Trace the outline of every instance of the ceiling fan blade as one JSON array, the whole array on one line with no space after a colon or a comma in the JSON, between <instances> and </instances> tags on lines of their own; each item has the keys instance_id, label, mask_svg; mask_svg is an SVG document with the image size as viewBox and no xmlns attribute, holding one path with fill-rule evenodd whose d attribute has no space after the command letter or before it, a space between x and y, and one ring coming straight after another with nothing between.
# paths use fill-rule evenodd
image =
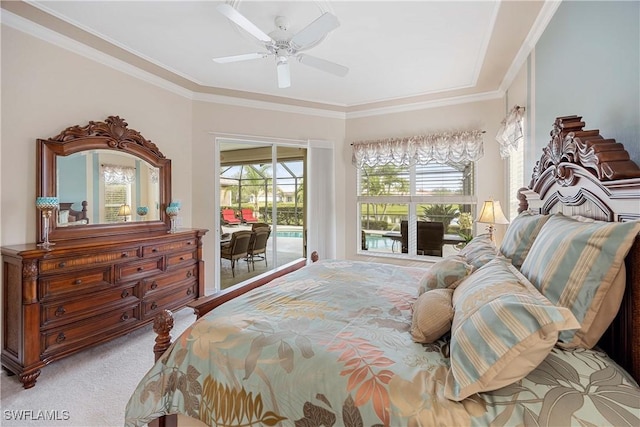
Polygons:
<instances>
[{"instance_id":1,"label":"ceiling fan blade","mask_svg":"<svg viewBox=\"0 0 640 427\"><path fill-rule=\"evenodd\" d=\"M349 68L336 63L312 56L304 54L297 55L298 61L304 64L321 70L338 76L343 77L348 74Z\"/></svg>"},{"instance_id":2,"label":"ceiling fan blade","mask_svg":"<svg viewBox=\"0 0 640 427\"><path fill-rule=\"evenodd\" d=\"M291 42L298 50L302 49L306 46L318 40L329 32L336 28L340 25L337 17L328 12L326 12L292 37Z\"/></svg>"},{"instance_id":3,"label":"ceiling fan blade","mask_svg":"<svg viewBox=\"0 0 640 427\"><path fill-rule=\"evenodd\" d=\"M272 43L273 39L261 30L254 24L241 14L233 7L226 3L223 3L217 6L218 11L224 15L233 22L242 28L254 37L263 42L268 43Z\"/></svg>"},{"instance_id":4,"label":"ceiling fan blade","mask_svg":"<svg viewBox=\"0 0 640 427\"><path fill-rule=\"evenodd\" d=\"M213 58L213 61L217 63L228 63L248 60L264 58L269 55L266 53L250 53L238 55Z\"/></svg>"},{"instance_id":5,"label":"ceiling fan blade","mask_svg":"<svg viewBox=\"0 0 640 427\"><path fill-rule=\"evenodd\" d=\"M277 63L278 88L285 88L290 87L291 83L290 78L290 71L289 64L287 60L280 60Z\"/></svg>"}]
</instances>

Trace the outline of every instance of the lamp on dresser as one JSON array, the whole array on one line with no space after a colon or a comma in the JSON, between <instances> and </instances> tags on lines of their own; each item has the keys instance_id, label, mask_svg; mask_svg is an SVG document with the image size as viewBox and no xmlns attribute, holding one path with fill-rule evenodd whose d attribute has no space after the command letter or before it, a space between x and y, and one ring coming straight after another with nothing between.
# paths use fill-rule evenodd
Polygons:
<instances>
[{"instance_id":1,"label":"lamp on dresser","mask_svg":"<svg viewBox=\"0 0 640 427\"><path fill-rule=\"evenodd\" d=\"M41 211L44 223L43 237L43 242L37 245L46 249L55 244L49 241L49 224L50 218L54 210L59 208L59 201L57 197L36 197L36 207Z\"/></svg>"},{"instance_id":2,"label":"lamp on dresser","mask_svg":"<svg viewBox=\"0 0 640 427\"><path fill-rule=\"evenodd\" d=\"M129 205L128 204L125 204L121 205L118 212L118 216L119 216L123 217L123 221L126 222L129 215L130 217L131 213L131 209Z\"/></svg>"}]
</instances>

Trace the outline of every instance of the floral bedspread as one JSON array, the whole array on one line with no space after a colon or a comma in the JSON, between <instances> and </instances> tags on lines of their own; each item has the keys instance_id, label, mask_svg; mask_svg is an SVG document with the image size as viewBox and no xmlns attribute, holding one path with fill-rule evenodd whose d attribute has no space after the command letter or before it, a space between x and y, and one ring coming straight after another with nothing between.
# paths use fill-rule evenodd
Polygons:
<instances>
[{"instance_id":1,"label":"floral bedspread","mask_svg":"<svg viewBox=\"0 0 640 427\"><path fill-rule=\"evenodd\" d=\"M461 402L450 401L443 396L449 362L447 337L429 346L413 343L410 333L412 304L425 269L350 261L325 260L306 267L220 306L188 328L139 383L126 408L125 426L142 426L159 415L178 413L198 419L211 426L469 426L506 425L553 426L640 425L640 390L635 382L603 353L589 350L568 351L555 349L540 366L523 380L499 390L475 395Z\"/></svg>"}]
</instances>

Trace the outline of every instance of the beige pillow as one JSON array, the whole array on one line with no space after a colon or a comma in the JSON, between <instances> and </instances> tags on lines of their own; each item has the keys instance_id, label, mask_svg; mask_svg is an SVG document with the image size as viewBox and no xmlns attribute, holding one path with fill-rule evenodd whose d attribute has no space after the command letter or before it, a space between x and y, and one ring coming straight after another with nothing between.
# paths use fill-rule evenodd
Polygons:
<instances>
[{"instance_id":1,"label":"beige pillow","mask_svg":"<svg viewBox=\"0 0 640 427\"><path fill-rule=\"evenodd\" d=\"M412 321L411 334L415 342L426 343L432 343L441 337L449 331L454 314L452 304L453 289L434 289L420 295L414 304Z\"/></svg>"}]
</instances>

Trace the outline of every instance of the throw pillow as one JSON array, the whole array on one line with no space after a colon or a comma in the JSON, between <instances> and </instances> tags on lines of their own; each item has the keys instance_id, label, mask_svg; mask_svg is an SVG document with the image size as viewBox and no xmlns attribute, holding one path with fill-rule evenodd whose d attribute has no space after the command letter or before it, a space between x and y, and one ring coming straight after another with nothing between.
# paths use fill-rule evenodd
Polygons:
<instances>
[{"instance_id":1,"label":"throw pillow","mask_svg":"<svg viewBox=\"0 0 640 427\"><path fill-rule=\"evenodd\" d=\"M640 221L618 222L588 222L578 221L560 214L553 214L542 228L523 263L521 270L534 286L554 304L569 308L581 324L581 329L574 331L565 331L560 334L560 345L566 348L582 347L592 348L615 317L619 308L623 289L616 289L623 281L616 285L615 277L619 274L624 259L640 230ZM603 300L615 295L617 300L615 307L610 304L603 305Z\"/></svg>"},{"instance_id":2,"label":"throw pillow","mask_svg":"<svg viewBox=\"0 0 640 427\"><path fill-rule=\"evenodd\" d=\"M452 304L453 289L436 289L424 293L418 297L413 307L411 334L415 342L426 343L432 343L441 337L449 331L451 327L451 323L454 314Z\"/></svg>"},{"instance_id":3,"label":"throw pillow","mask_svg":"<svg viewBox=\"0 0 640 427\"><path fill-rule=\"evenodd\" d=\"M461 280L468 276L474 270L473 266L466 262L465 258L458 256L452 256L443 259L433 264L422 278L418 292L419 296L425 292L433 289L454 288L459 284Z\"/></svg>"},{"instance_id":4,"label":"throw pillow","mask_svg":"<svg viewBox=\"0 0 640 427\"><path fill-rule=\"evenodd\" d=\"M513 383L523 378L544 360L556 343L559 331L580 327L569 309L555 306L536 290L522 274L505 258L496 258L472 274L455 289L453 297L454 315L451 331L450 354L450 366L446 382L445 396L458 402L475 393L494 390Z\"/></svg>"},{"instance_id":5,"label":"throw pillow","mask_svg":"<svg viewBox=\"0 0 640 427\"><path fill-rule=\"evenodd\" d=\"M458 255L463 257L475 268L479 268L496 257L498 251L496 246L489 236L489 234L483 234L473 238L459 253Z\"/></svg>"}]
</instances>

